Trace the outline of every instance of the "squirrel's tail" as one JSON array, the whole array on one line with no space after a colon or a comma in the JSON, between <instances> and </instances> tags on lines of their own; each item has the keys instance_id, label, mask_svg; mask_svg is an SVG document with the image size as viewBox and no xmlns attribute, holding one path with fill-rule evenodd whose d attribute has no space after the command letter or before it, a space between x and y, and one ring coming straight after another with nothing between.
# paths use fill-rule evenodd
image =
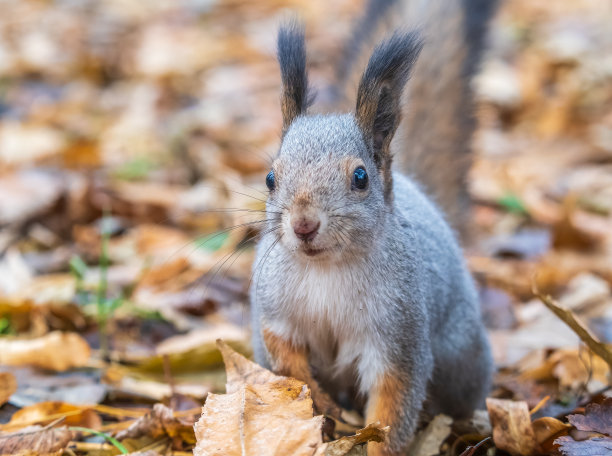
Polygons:
<instances>
[{"instance_id":1,"label":"squirrel's tail","mask_svg":"<svg viewBox=\"0 0 612 456\"><path fill-rule=\"evenodd\" d=\"M368 0L364 17L358 22L346 53L352 61L345 59L337 71L339 85L346 85L352 78L352 66L359 61L359 53L364 54L369 40L385 19L384 29L400 27L420 28L425 44L405 90L406 98L403 110L403 118L393 141L392 146L397 168L417 180L444 211L451 225L464 235L469 206L466 178L472 161L471 140L475 127L473 91L470 83L478 65L486 37L487 25L496 8L497 0Z\"/></svg>"}]
</instances>

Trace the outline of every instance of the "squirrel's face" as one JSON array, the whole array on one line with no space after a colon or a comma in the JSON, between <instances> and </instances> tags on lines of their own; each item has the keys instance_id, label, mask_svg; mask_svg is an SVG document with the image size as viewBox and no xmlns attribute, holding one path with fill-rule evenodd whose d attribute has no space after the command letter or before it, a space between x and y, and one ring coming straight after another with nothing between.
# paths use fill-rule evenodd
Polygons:
<instances>
[{"instance_id":1,"label":"squirrel's face","mask_svg":"<svg viewBox=\"0 0 612 456\"><path fill-rule=\"evenodd\" d=\"M345 259L347 255L357 255L368 251L385 208L382 180L363 140L363 136L352 115L301 117L295 120L284 136L280 151L266 179L266 184L270 191L267 207L269 217L278 228L274 233L282 246L299 258L319 261L325 259Z\"/></svg>"},{"instance_id":2,"label":"squirrel's face","mask_svg":"<svg viewBox=\"0 0 612 456\"><path fill-rule=\"evenodd\" d=\"M360 81L354 114L322 116L308 116L307 111L310 100L306 67L306 56L303 30L294 23L278 30L278 55L283 86L281 97L281 108L283 120L283 139L279 153L267 178L270 193L267 203L267 215L271 225L264 235L277 236L270 249L279 243L299 258L322 260L367 258L392 200L391 156L389 146L400 120L400 103L402 90L422 45L417 33L397 33L376 48Z\"/></svg>"}]
</instances>

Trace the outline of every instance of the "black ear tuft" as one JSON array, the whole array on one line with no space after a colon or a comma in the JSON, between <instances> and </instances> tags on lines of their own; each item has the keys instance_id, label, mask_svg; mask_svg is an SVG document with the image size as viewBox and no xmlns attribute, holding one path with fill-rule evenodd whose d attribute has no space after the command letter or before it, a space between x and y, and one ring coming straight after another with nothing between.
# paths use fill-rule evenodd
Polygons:
<instances>
[{"instance_id":1,"label":"black ear tuft","mask_svg":"<svg viewBox=\"0 0 612 456\"><path fill-rule=\"evenodd\" d=\"M371 145L375 161L380 169L390 168L390 156L388 147L399 123L401 115L400 105L402 92L411 70L422 48L423 43L418 32L412 32L406 33L396 32L390 38L379 45L374 51L359 84L356 108L356 119L363 132L367 142Z\"/></svg>"},{"instance_id":2,"label":"black ear tuft","mask_svg":"<svg viewBox=\"0 0 612 456\"><path fill-rule=\"evenodd\" d=\"M303 26L294 20L282 26L279 30L277 44L277 53L281 71L282 87L281 105L283 120L283 134L288 129L291 123L296 117L305 112L310 103L306 67L305 39Z\"/></svg>"}]
</instances>

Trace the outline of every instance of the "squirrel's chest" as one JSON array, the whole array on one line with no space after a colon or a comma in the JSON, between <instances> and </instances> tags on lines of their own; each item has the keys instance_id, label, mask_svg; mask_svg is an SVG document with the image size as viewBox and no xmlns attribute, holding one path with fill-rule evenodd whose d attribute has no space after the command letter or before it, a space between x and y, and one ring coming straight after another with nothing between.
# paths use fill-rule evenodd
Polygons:
<instances>
[{"instance_id":1,"label":"squirrel's chest","mask_svg":"<svg viewBox=\"0 0 612 456\"><path fill-rule=\"evenodd\" d=\"M336 364L338 368L349 367L360 354L361 347L368 339L368 334L373 325L371 310L376 304L372 300L372 289L368 290L369 282L359 270L344 267L306 267L302 268L298 266L288 271L278 305L279 322L287 336L292 338L294 342L307 345L314 362Z\"/></svg>"}]
</instances>

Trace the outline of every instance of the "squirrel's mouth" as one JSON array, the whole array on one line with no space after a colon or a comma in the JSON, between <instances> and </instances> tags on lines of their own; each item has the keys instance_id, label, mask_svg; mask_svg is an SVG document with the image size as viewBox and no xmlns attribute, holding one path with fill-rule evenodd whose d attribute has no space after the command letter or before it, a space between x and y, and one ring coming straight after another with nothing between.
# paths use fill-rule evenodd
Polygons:
<instances>
[{"instance_id":1,"label":"squirrel's mouth","mask_svg":"<svg viewBox=\"0 0 612 456\"><path fill-rule=\"evenodd\" d=\"M325 249L316 249L305 246L302 249L303 252L308 256L315 256L325 251Z\"/></svg>"}]
</instances>

